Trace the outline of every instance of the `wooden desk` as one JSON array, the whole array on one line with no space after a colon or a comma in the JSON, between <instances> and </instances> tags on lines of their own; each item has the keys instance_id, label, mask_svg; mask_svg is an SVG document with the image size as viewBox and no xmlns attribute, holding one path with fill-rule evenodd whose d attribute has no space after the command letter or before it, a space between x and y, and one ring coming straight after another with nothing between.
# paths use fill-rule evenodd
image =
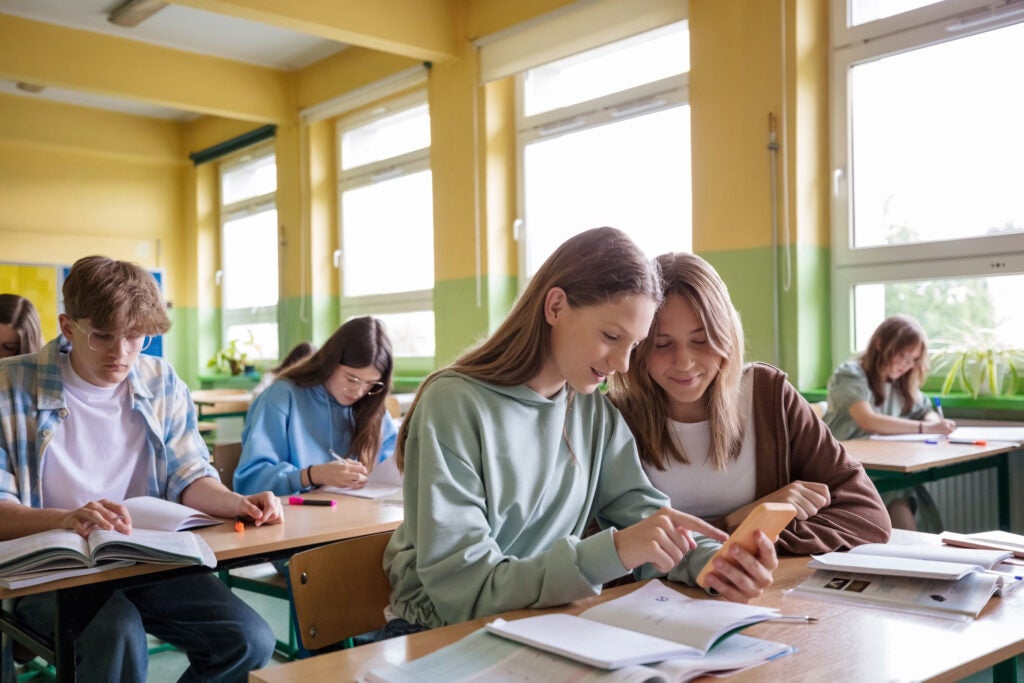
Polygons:
<instances>
[{"instance_id":1,"label":"wooden desk","mask_svg":"<svg viewBox=\"0 0 1024 683\"><path fill-rule=\"evenodd\" d=\"M214 417L245 417L253 399L252 392L236 389L205 389L191 392L192 398L196 406L199 419L208 419Z\"/></svg>"},{"instance_id":2,"label":"wooden desk","mask_svg":"<svg viewBox=\"0 0 1024 683\"><path fill-rule=\"evenodd\" d=\"M285 517L284 523L259 527L247 525L242 533L234 531L232 524L222 524L195 530L210 546L218 560L217 570L228 569L290 557L295 552L344 539L393 530L401 523L404 513L403 507L355 497L319 493L303 495L307 497L338 499L336 507L284 505ZM214 571L205 567L184 567L176 565L137 564L131 566L17 590L0 589L0 599L14 598L35 593L56 591L58 628L53 644L26 636L19 620L5 610L0 613L0 631L15 636L34 651L55 663L59 681L75 681L74 660L74 641L114 590L190 573Z\"/></svg>"},{"instance_id":3,"label":"wooden desk","mask_svg":"<svg viewBox=\"0 0 1024 683\"><path fill-rule=\"evenodd\" d=\"M1010 530L1010 498L1009 453L1020 448L1014 443L993 443L989 445L955 444L944 441L934 444L917 441L891 441L867 439L854 439L841 442L851 457L862 464L880 493L907 488L920 484L993 467L997 469L997 498L999 526L1003 530Z\"/></svg>"},{"instance_id":4,"label":"wooden desk","mask_svg":"<svg viewBox=\"0 0 1024 683\"><path fill-rule=\"evenodd\" d=\"M745 634L795 645L799 651L728 678L729 683L745 683L769 681L840 681L844 683L888 681L954 681L1010 659L1001 666L1015 667L1014 656L1024 652L1024 592L1005 599L993 598L976 621L963 622L795 597L783 594L811 574L806 557L783 557L773 587L756 603L781 608L786 614L807 614L820 618L817 624L765 623L745 629ZM424 656L476 630L495 617L491 617L266 668L250 673L249 683L295 683L320 680L353 681L370 669L386 663L398 663ZM638 587L633 585L610 589L601 596L579 601L567 607L541 610L519 610L501 615L508 620L555 611L577 613L599 602L619 596ZM693 597L706 597L700 592L675 584L668 584Z\"/></svg>"}]
</instances>

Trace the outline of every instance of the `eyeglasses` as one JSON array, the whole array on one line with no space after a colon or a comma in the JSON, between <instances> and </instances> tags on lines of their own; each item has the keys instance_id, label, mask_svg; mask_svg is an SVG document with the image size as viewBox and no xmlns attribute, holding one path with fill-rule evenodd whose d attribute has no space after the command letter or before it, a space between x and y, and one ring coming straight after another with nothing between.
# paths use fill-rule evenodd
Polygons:
<instances>
[{"instance_id":1,"label":"eyeglasses","mask_svg":"<svg viewBox=\"0 0 1024 683\"><path fill-rule=\"evenodd\" d=\"M87 345L92 351L107 352L119 347L122 340L126 343L128 349L132 352L146 350L152 342L152 337L141 335L130 336L126 335L115 335L107 332L93 331L87 330L80 326L73 318L70 322L81 332L87 335Z\"/></svg>"},{"instance_id":2,"label":"eyeglasses","mask_svg":"<svg viewBox=\"0 0 1024 683\"><path fill-rule=\"evenodd\" d=\"M379 393L384 390L385 386L383 382L377 381L372 382L364 381L357 377L345 372L345 380L346 386L351 392L361 393L365 390L365 395L374 395Z\"/></svg>"}]
</instances>

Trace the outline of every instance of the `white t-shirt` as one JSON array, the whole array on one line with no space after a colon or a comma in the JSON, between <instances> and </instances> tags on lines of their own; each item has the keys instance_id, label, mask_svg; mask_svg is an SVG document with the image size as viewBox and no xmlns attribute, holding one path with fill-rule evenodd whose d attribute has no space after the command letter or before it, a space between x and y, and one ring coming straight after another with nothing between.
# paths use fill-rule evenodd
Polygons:
<instances>
[{"instance_id":1,"label":"white t-shirt","mask_svg":"<svg viewBox=\"0 0 1024 683\"><path fill-rule=\"evenodd\" d=\"M72 368L68 354L59 354L58 359L67 405L67 413L56 429L41 461L43 507L75 509L90 501L106 498L119 503L129 497L147 494L150 463L143 455L147 453L146 432L142 415L132 410L131 386L128 379L111 388L98 387L83 380Z\"/></svg>"},{"instance_id":2,"label":"white t-shirt","mask_svg":"<svg viewBox=\"0 0 1024 683\"><path fill-rule=\"evenodd\" d=\"M726 470L717 471L707 460L710 443L710 422L688 423L670 421L670 428L674 430L690 462L686 464L670 461L667 470L662 471L645 463L644 468L653 486L667 495L675 509L697 516L707 518L726 515L754 500L756 492L756 460L752 419L752 372L743 374L740 403L749 418L743 421L746 426L738 459L729 461Z\"/></svg>"}]
</instances>

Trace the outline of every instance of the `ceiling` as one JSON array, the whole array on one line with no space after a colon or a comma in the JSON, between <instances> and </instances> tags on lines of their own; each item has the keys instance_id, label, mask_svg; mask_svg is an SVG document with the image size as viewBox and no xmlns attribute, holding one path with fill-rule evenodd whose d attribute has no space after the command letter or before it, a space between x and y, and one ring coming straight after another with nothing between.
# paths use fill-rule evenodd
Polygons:
<instances>
[{"instance_id":1,"label":"ceiling","mask_svg":"<svg viewBox=\"0 0 1024 683\"><path fill-rule=\"evenodd\" d=\"M171 3L132 29L107 22L108 13L121 4L124 0L0 0L0 13L81 30L105 34L200 54L228 59L259 66L289 71L305 67L344 48L345 44L285 29L178 5ZM47 88L37 95L20 91L13 82L0 79L0 93L39 98L157 118L176 120L192 120L197 114L58 88Z\"/></svg>"}]
</instances>

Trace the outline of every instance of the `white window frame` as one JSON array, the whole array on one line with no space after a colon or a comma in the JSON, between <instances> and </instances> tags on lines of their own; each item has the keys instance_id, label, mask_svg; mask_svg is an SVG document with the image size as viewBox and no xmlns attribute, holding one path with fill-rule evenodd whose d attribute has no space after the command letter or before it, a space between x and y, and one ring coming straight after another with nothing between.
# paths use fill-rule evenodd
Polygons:
<instances>
[{"instance_id":1,"label":"white window frame","mask_svg":"<svg viewBox=\"0 0 1024 683\"><path fill-rule=\"evenodd\" d=\"M888 56L985 32L1024 21L1024 0L1014 0L993 13L987 0L946 0L897 15L852 27L847 26L848 9L847 0L832 0L831 116L832 220L832 366L851 357L858 349L854 349L854 287L861 284L964 277L980 277L1024 273L1024 234L1005 234L914 244L857 248L852 247L853 228L848 169L851 155L849 85L849 70L854 66Z\"/></svg>"},{"instance_id":2,"label":"white window frame","mask_svg":"<svg viewBox=\"0 0 1024 683\"><path fill-rule=\"evenodd\" d=\"M346 170L341 169L341 141L344 132L381 118L428 103L427 89L417 89L402 96L390 99L380 105L338 118L335 128L335 149L339 150L337 203L338 211L338 237L339 251L335 255L335 262L339 275L340 305L345 318L367 315L424 312L434 312L433 287L427 289L361 296L345 296L344 281L345 276L341 255L345 248L342 198L345 191L371 185L377 182L430 170L430 146ZM381 255L382 260L386 260L386 255Z\"/></svg>"},{"instance_id":3,"label":"white window frame","mask_svg":"<svg viewBox=\"0 0 1024 683\"><path fill-rule=\"evenodd\" d=\"M217 275L217 282L221 289L220 297L221 307L221 345L229 344L228 329L233 325L241 325L263 323L271 323L277 325L280 340L280 326L278 318L278 304L242 309L229 309L224 300L223 280L231 275L226 272L223 251L225 226L228 222L270 210L276 210L276 191L234 202L230 204L220 204L220 227L221 263ZM267 142L241 151L227 158L218 168L218 192L222 191L224 175L234 169L249 164L258 159L277 155L273 142ZM280 266L278 290L280 296ZM280 249L277 255L280 265Z\"/></svg>"},{"instance_id":4,"label":"white window frame","mask_svg":"<svg viewBox=\"0 0 1024 683\"><path fill-rule=\"evenodd\" d=\"M527 274L532 272L529 260L529 227L525 218L525 150L528 144L540 139L552 138L676 107L689 105L689 72L644 84L579 103L529 116L524 116L525 71L516 75L517 177L517 209L519 218L515 225L515 238L518 244L519 291L523 292L529 280Z\"/></svg>"}]
</instances>

